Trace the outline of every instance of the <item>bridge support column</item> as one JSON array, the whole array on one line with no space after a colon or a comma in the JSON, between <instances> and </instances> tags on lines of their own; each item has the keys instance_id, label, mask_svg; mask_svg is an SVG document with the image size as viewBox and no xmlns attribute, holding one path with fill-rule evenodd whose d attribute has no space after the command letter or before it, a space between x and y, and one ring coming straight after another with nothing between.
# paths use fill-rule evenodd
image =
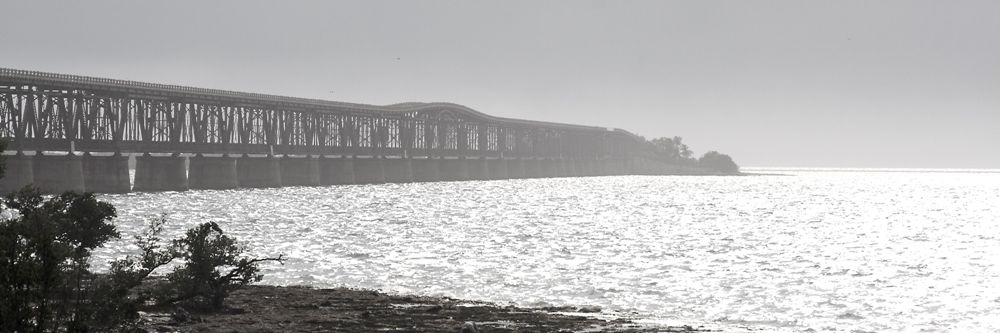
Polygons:
<instances>
[{"instance_id":1,"label":"bridge support column","mask_svg":"<svg viewBox=\"0 0 1000 333\"><path fill-rule=\"evenodd\" d=\"M643 160L639 158L630 158L627 162L627 170L630 175L645 175L645 169L643 165Z\"/></svg>"},{"instance_id":2,"label":"bridge support column","mask_svg":"<svg viewBox=\"0 0 1000 333\"><path fill-rule=\"evenodd\" d=\"M354 166L353 159L346 157L341 157L337 158L319 158L320 180L322 185L339 185L354 184L355 182Z\"/></svg>"},{"instance_id":3,"label":"bridge support column","mask_svg":"<svg viewBox=\"0 0 1000 333\"><path fill-rule=\"evenodd\" d=\"M71 154L65 155L44 155L39 153L34 156L33 163L33 178L34 186L44 193L60 193L66 191L85 192L85 185L83 175L83 168L81 156Z\"/></svg>"},{"instance_id":4,"label":"bridge support column","mask_svg":"<svg viewBox=\"0 0 1000 333\"><path fill-rule=\"evenodd\" d=\"M310 156L302 157L292 157L287 155L280 158L281 186L320 186L320 181L319 164L318 159Z\"/></svg>"},{"instance_id":5,"label":"bridge support column","mask_svg":"<svg viewBox=\"0 0 1000 333\"><path fill-rule=\"evenodd\" d=\"M466 159L468 172L470 180L489 180L490 178L489 168L486 157L482 157L477 159Z\"/></svg>"},{"instance_id":6,"label":"bridge support column","mask_svg":"<svg viewBox=\"0 0 1000 333\"><path fill-rule=\"evenodd\" d=\"M188 189L188 181L186 165L186 158L181 156L152 156L147 153L136 157L136 164L135 183L133 187L134 191L184 191Z\"/></svg>"},{"instance_id":7,"label":"bridge support column","mask_svg":"<svg viewBox=\"0 0 1000 333\"><path fill-rule=\"evenodd\" d=\"M567 166L572 169L568 172L575 177L581 177L585 176L581 169L583 168L583 164L580 160L576 159L570 159L566 160Z\"/></svg>"},{"instance_id":8,"label":"bridge support column","mask_svg":"<svg viewBox=\"0 0 1000 333\"><path fill-rule=\"evenodd\" d=\"M353 158L353 167L356 184L380 184L385 183L385 172L382 158L374 156L370 158Z\"/></svg>"},{"instance_id":9,"label":"bridge support column","mask_svg":"<svg viewBox=\"0 0 1000 333\"><path fill-rule=\"evenodd\" d=\"M85 153L82 158L85 188L88 192L103 193L128 193L131 189L131 185L128 162L128 156L123 156L119 153L109 156L94 156L89 153Z\"/></svg>"},{"instance_id":10,"label":"bridge support column","mask_svg":"<svg viewBox=\"0 0 1000 333\"><path fill-rule=\"evenodd\" d=\"M581 175L580 172L580 164L578 160L574 159L567 160L568 173L573 177L578 177Z\"/></svg>"},{"instance_id":11,"label":"bridge support column","mask_svg":"<svg viewBox=\"0 0 1000 333\"><path fill-rule=\"evenodd\" d=\"M440 160L440 172L439 176L441 181L464 181L470 179L468 164L467 160L463 157L456 159L446 159L444 158Z\"/></svg>"},{"instance_id":12,"label":"bridge support column","mask_svg":"<svg viewBox=\"0 0 1000 333\"><path fill-rule=\"evenodd\" d=\"M263 188L282 187L281 171L279 159L273 156L269 155L265 157L251 157L244 155L237 159L237 177L240 188Z\"/></svg>"},{"instance_id":13,"label":"bridge support column","mask_svg":"<svg viewBox=\"0 0 1000 333\"><path fill-rule=\"evenodd\" d=\"M525 178L525 167L524 160L520 158L515 158L513 159L506 160L508 177L510 179L516 179Z\"/></svg>"},{"instance_id":14,"label":"bridge support column","mask_svg":"<svg viewBox=\"0 0 1000 333\"><path fill-rule=\"evenodd\" d=\"M602 166L603 175L618 175L615 163L615 159L609 158L608 158L601 161L603 168Z\"/></svg>"},{"instance_id":15,"label":"bridge support column","mask_svg":"<svg viewBox=\"0 0 1000 333\"><path fill-rule=\"evenodd\" d=\"M524 160L524 178L541 178L542 174L541 161L533 158L531 159Z\"/></svg>"},{"instance_id":16,"label":"bridge support column","mask_svg":"<svg viewBox=\"0 0 1000 333\"><path fill-rule=\"evenodd\" d=\"M629 175L627 165L625 159L615 158L616 159L612 159L612 164L614 167L615 175Z\"/></svg>"},{"instance_id":17,"label":"bridge support column","mask_svg":"<svg viewBox=\"0 0 1000 333\"><path fill-rule=\"evenodd\" d=\"M413 181L418 182L435 182L441 180L441 175L440 162L443 160L430 158L415 158L411 159L411 164L413 177Z\"/></svg>"},{"instance_id":18,"label":"bridge support column","mask_svg":"<svg viewBox=\"0 0 1000 333\"><path fill-rule=\"evenodd\" d=\"M217 190L234 189L239 187L237 167L237 158L226 155L219 157L206 157L199 154L189 158L188 182L190 189L207 190Z\"/></svg>"},{"instance_id":19,"label":"bridge support column","mask_svg":"<svg viewBox=\"0 0 1000 333\"><path fill-rule=\"evenodd\" d=\"M26 186L34 182L33 161L33 156L25 155L20 150L14 155L10 155L4 156L5 170L3 178L0 178L0 195L5 195L9 193L17 191Z\"/></svg>"},{"instance_id":20,"label":"bridge support column","mask_svg":"<svg viewBox=\"0 0 1000 333\"><path fill-rule=\"evenodd\" d=\"M495 159L486 161L489 173L490 179L499 180L505 179L509 179L509 171L507 167L507 160L500 158Z\"/></svg>"},{"instance_id":21,"label":"bridge support column","mask_svg":"<svg viewBox=\"0 0 1000 333\"><path fill-rule=\"evenodd\" d=\"M588 159L579 159L577 165L579 170L578 171L580 177L588 177L593 176L592 160Z\"/></svg>"},{"instance_id":22,"label":"bridge support column","mask_svg":"<svg viewBox=\"0 0 1000 333\"><path fill-rule=\"evenodd\" d=\"M549 178L558 177L558 161L554 159L545 159L540 162L542 169L542 177Z\"/></svg>"},{"instance_id":23,"label":"bridge support column","mask_svg":"<svg viewBox=\"0 0 1000 333\"><path fill-rule=\"evenodd\" d=\"M408 183L413 181L413 175L411 159L407 158L383 158L385 182L392 183Z\"/></svg>"},{"instance_id":24,"label":"bridge support column","mask_svg":"<svg viewBox=\"0 0 1000 333\"><path fill-rule=\"evenodd\" d=\"M563 158L561 158L556 160L556 177L573 177L572 168L572 160Z\"/></svg>"},{"instance_id":25,"label":"bridge support column","mask_svg":"<svg viewBox=\"0 0 1000 333\"><path fill-rule=\"evenodd\" d=\"M601 159L596 159L593 164L594 168L594 175L597 176L606 176L610 174L608 170L609 170L607 166L607 160Z\"/></svg>"}]
</instances>

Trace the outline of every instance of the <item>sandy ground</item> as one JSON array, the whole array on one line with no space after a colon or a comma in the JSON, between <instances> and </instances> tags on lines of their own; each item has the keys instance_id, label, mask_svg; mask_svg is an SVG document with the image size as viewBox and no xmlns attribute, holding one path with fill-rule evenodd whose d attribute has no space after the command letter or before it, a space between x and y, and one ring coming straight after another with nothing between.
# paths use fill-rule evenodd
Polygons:
<instances>
[{"instance_id":1,"label":"sandy ground","mask_svg":"<svg viewBox=\"0 0 1000 333\"><path fill-rule=\"evenodd\" d=\"M303 287L252 286L233 293L226 301L227 309L213 313L191 313L181 309L161 309L144 313L145 327L149 332L474 332L471 322L480 333L495 332L705 332L696 328L686 327L656 327L642 326L623 319L604 320L590 315L600 309L552 308L532 309L453 299L384 294L376 291L351 289L315 289Z\"/></svg>"}]
</instances>

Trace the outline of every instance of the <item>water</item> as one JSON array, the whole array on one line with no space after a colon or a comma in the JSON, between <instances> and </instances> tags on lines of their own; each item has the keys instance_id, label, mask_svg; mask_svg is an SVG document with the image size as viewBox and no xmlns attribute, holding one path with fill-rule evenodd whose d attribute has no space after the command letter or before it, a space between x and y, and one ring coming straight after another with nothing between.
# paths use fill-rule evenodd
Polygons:
<instances>
[{"instance_id":1,"label":"water","mask_svg":"<svg viewBox=\"0 0 1000 333\"><path fill-rule=\"evenodd\" d=\"M552 305L593 306L646 321L703 325L725 330L810 331L996 332L1000 328L1000 173L940 172L793 172L788 176L723 177L660 177L638 176L402 184L113 195L101 196L119 207L119 227L128 239L142 227L146 218L165 212L171 214L166 236L175 237L198 222L218 221L257 255L286 254L290 259L284 266L266 265L264 283L281 285L348 286L535 306ZM98 251L98 262L136 250L123 240Z\"/></svg>"}]
</instances>

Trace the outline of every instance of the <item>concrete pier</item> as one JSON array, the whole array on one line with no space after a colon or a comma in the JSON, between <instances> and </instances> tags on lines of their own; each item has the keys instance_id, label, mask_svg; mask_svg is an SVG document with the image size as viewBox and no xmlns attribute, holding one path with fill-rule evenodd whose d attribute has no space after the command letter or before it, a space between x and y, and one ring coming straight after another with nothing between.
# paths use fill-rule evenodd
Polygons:
<instances>
[{"instance_id":1,"label":"concrete pier","mask_svg":"<svg viewBox=\"0 0 1000 333\"><path fill-rule=\"evenodd\" d=\"M458 159L442 159L439 161L440 165L440 181L462 181L469 180L470 178L467 161L463 157Z\"/></svg>"},{"instance_id":2,"label":"concrete pier","mask_svg":"<svg viewBox=\"0 0 1000 333\"><path fill-rule=\"evenodd\" d=\"M119 153L109 156L97 156L87 153L82 156L82 163L85 187L88 192L103 193L128 193L131 189L131 182L129 173L128 156L124 156Z\"/></svg>"},{"instance_id":3,"label":"concrete pier","mask_svg":"<svg viewBox=\"0 0 1000 333\"><path fill-rule=\"evenodd\" d=\"M556 173L557 177L574 177L572 170L572 160L562 158L556 160Z\"/></svg>"},{"instance_id":4,"label":"concrete pier","mask_svg":"<svg viewBox=\"0 0 1000 333\"><path fill-rule=\"evenodd\" d=\"M337 158L320 158L319 163L320 183L323 185L338 185L355 184L354 164L353 159L346 157L341 157Z\"/></svg>"},{"instance_id":5,"label":"concrete pier","mask_svg":"<svg viewBox=\"0 0 1000 333\"><path fill-rule=\"evenodd\" d=\"M34 156L33 163L33 180L34 186L40 189L44 193L60 193L66 191L84 192L86 188L84 182L83 173L82 156L72 154L66 155L44 155L39 153Z\"/></svg>"},{"instance_id":6,"label":"concrete pier","mask_svg":"<svg viewBox=\"0 0 1000 333\"><path fill-rule=\"evenodd\" d=\"M135 182L133 187L133 191L184 191L188 189L188 181L186 165L186 158L182 156L152 156L147 153L141 156L136 156L136 165Z\"/></svg>"},{"instance_id":7,"label":"concrete pier","mask_svg":"<svg viewBox=\"0 0 1000 333\"><path fill-rule=\"evenodd\" d=\"M606 168L604 160L599 159L595 159L592 163L593 172L595 176L607 176L608 174L607 168Z\"/></svg>"},{"instance_id":8,"label":"concrete pier","mask_svg":"<svg viewBox=\"0 0 1000 333\"><path fill-rule=\"evenodd\" d=\"M236 158L226 155L219 157L207 157L199 154L189 158L188 183L190 189L209 190L215 190L234 189L239 187Z\"/></svg>"},{"instance_id":9,"label":"concrete pier","mask_svg":"<svg viewBox=\"0 0 1000 333\"><path fill-rule=\"evenodd\" d=\"M538 178L542 177L541 160L535 159L528 159L523 161L524 167L524 178Z\"/></svg>"},{"instance_id":10,"label":"concrete pier","mask_svg":"<svg viewBox=\"0 0 1000 333\"><path fill-rule=\"evenodd\" d=\"M280 164L279 159L273 156L259 157L252 157L245 155L237 159L237 177L240 188L261 188L282 187L282 182Z\"/></svg>"},{"instance_id":11,"label":"concrete pier","mask_svg":"<svg viewBox=\"0 0 1000 333\"><path fill-rule=\"evenodd\" d=\"M471 180L490 180L490 175L489 166L485 157L481 158L475 159L466 159L467 166L469 178Z\"/></svg>"},{"instance_id":12,"label":"concrete pier","mask_svg":"<svg viewBox=\"0 0 1000 333\"><path fill-rule=\"evenodd\" d=\"M318 159L310 156L300 157L285 156L279 159L282 186L319 186L321 183L320 178L319 163Z\"/></svg>"},{"instance_id":13,"label":"concrete pier","mask_svg":"<svg viewBox=\"0 0 1000 333\"><path fill-rule=\"evenodd\" d=\"M574 159L568 159L567 162L567 171L571 177L578 177L581 175L580 173L578 160Z\"/></svg>"},{"instance_id":14,"label":"concrete pier","mask_svg":"<svg viewBox=\"0 0 1000 333\"><path fill-rule=\"evenodd\" d=\"M542 170L542 177L547 178L559 177L558 170L558 161L554 159L545 159L540 161L541 166Z\"/></svg>"},{"instance_id":15,"label":"concrete pier","mask_svg":"<svg viewBox=\"0 0 1000 333\"><path fill-rule=\"evenodd\" d=\"M486 162L488 166L487 168L489 173L490 179L497 180L509 179L507 161L501 157L497 159L487 160Z\"/></svg>"},{"instance_id":16,"label":"concrete pier","mask_svg":"<svg viewBox=\"0 0 1000 333\"><path fill-rule=\"evenodd\" d=\"M621 160L610 158L605 160L604 161L604 173L609 176L617 176L622 174Z\"/></svg>"},{"instance_id":17,"label":"concrete pier","mask_svg":"<svg viewBox=\"0 0 1000 333\"><path fill-rule=\"evenodd\" d=\"M577 161L577 168L580 169L576 172L580 173L580 177L589 177L594 175L594 171L592 165L592 161L588 159L581 159Z\"/></svg>"},{"instance_id":18,"label":"concrete pier","mask_svg":"<svg viewBox=\"0 0 1000 333\"><path fill-rule=\"evenodd\" d=\"M408 183L413 181L413 174L412 170L411 159L407 158L384 158L382 159L384 171L385 182L392 183Z\"/></svg>"},{"instance_id":19,"label":"concrete pier","mask_svg":"<svg viewBox=\"0 0 1000 333\"><path fill-rule=\"evenodd\" d=\"M593 170L595 176L605 176L609 175L608 168L607 169L605 160L601 159L596 159L592 162L592 166Z\"/></svg>"},{"instance_id":20,"label":"concrete pier","mask_svg":"<svg viewBox=\"0 0 1000 333\"><path fill-rule=\"evenodd\" d=\"M14 155L9 155L3 156L5 165L4 177L0 179L0 195L5 195L9 193L17 191L26 186L33 183L34 179L33 164L33 156L25 155L20 150Z\"/></svg>"},{"instance_id":21,"label":"concrete pier","mask_svg":"<svg viewBox=\"0 0 1000 333\"><path fill-rule=\"evenodd\" d=\"M510 179L517 179L524 178L524 160L520 158L516 158L514 159L510 159L506 160L508 177Z\"/></svg>"},{"instance_id":22,"label":"concrete pier","mask_svg":"<svg viewBox=\"0 0 1000 333\"><path fill-rule=\"evenodd\" d=\"M625 167L626 169L626 173L630 175L639 175L639 169L637 163L637 159L635 158L628 158L624 160Z\"/></svg>"},{"instance_id":23,"label":"concrete pier","mask_svg":"<svg viewBox=\"0 0 1000 333\"><path fill-rule=\"evenodd\" d=\"M440 159L426 158L414 158L410 160L412 171L413 181L418 182L433 182L441 180Z\"/></svg>"},{"instance_id":24,"label":"concrete pier","mask_svg":"<svg viewBox=\"0 0 1000 333\"><path fill-rule=\"evenodd\" d=\"M353 162L353 166L355 181L356 184L380 184L385 183L385 177L383 159L379 157L371 157L369 158L354 158Z\"/></svg>"}]
</instances>

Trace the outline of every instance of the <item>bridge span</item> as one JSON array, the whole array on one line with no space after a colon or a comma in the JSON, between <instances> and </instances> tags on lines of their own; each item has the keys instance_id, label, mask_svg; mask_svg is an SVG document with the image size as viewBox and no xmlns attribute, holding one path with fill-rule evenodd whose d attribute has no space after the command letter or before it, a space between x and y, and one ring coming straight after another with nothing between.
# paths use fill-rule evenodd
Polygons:
<instances>
[{"instance_id":1,"label":"bridge span","mask_svg":"<svg viewBox=\"0 0 1000 333\"><path fill-rule=\"evenodd\" d=\"M381 183L385 182L450 181L546 177L620 175L656 173L657 164L647 156L644 140L624 130L496 117L453 103L405 103L381 106L330 101L0 68L0 138L7 140L6 175L0 182L0 189L5 193L31 183L48 192L70 190L112 193L147 191ZM134 183L129 177L129 156L136 158Z\"/></svg>"}]
</instances>

